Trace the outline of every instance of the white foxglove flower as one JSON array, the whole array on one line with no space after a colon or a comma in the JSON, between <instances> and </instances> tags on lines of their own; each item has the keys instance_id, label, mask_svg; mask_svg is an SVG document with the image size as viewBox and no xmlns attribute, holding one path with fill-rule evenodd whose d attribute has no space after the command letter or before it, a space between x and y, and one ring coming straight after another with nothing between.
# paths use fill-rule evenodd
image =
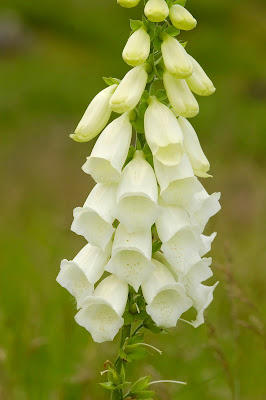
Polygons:
<instances>
[{"instance_id":1,"label":"white foxglove flower","mask_svg":"<svg viewBox=\"0 0 266 400\"><path fill-rule=\"evenodd\" d=\"M176 166L171 166L171 167L164 165L155 158L154 159L154 166L157 179L161 189L161 196L167 204L174 204L179 206L184 207L191 202L191 198L196 190L200 191L202 186L198 181L194 174L192 167L186 154L184 154L180 163Z\"/></svg>"},{"instance_id":2,"label":"white foxglove flower","mask_svg":"<svg viewBox=\"0 0 266 400\"><path fill-rule=\"evenodd\" d=\"M191 118L195 116L199 113L199 106L194 96L191 92L185 80L183 79L179 79L175 76L171 74L166 70L163 75L163 80L164 84L167 94L169 100L177 116L182 116L187 118Z\"/></svg>"},{"instance_id":3,"label":"white foxglove flower","mask_svg":"<svg viewBox=\"0 0 266 400\"><path fill-rule=\"evenodd\" d=\"M161 249L166 259L174 271L178 276L185 275L191 267L200 261L199 250L203 245L197 225L191 225L190 218L184 209L176 206L168 206L160 202L161 212L156 222L156 226L159 237L163 244L162 245Z\"/></svg>"},{"instance_id":4,"label":"white foxglove flower","mask_svg":"<svg viewBox=\"0 0 266 400\"><path fill-rule=\"evenodd\" d=\"M166 68L168 72L172 74L176 77L182 79L189 77L193 73L193 68L192 63L184 47L180 44L178 40L168 34L164 34L163 41L161 48L164 63Z\"/></svg>"},{"instance_id":5,"label":"white foxglove flower","mask_svg":"<svg viewBox=\"0 0 266 400\"><path fill-rule=\"evenodd\" d=\"M74 219L71 228L71 230L77 234L85 237L85 239L93 245L100 247L104 250L112 237L114 230L112 223L114 222L113 211L116 204L116 198L117 184L97 184L93 189L87 199L83 207L74 208Z\"/></svg>"},{"instance_id":6,"label":"white foxglove flower","mask_svg":"<svg viewBox=\"0 0 266 400\"><path fill-rule=\"evenodd\" d=\"M123 113L134 109L139 102L144 91L148 80L147 65L143 64L132 69L127 73L119 85L114 94L111 98L109 103L111 110L117 113Z\"/></svg>"},{"instance_id":7,"label":"white foxglove flower","mask_svg":"<svg viewBox=\"0 0 266 400\"><path fill-rule=\"evenodd\" d=\"M100 135L94 147L90 156L82 167L83 171L91 175L94 180L99 183L105 183L118 182L120 178L122 168L127 157L132 135L132 126L129 119L130 118L129 113L126 113L121 116L110 123Z\"/></svg>"},{"instance_id":8,"label":"white foxglove flower","mask_svg":"<svg viewBox=\"0 0 266 400\"><path fill-rule=\"evenodd\" d=\"M217 233L215 232L208 236L201 234L202 246L199 251L200 258L201 257L202 257L206 255L206 254L210 252L211 248L211 246L213 242L217 235Z\"/></svg>"},{"instance_id":9,"label":"white foxglove flower","mask_svg":"<svg viewBox=\"0 0 266 400\"><path fill-rule=\"evenodd\" d=\"M199 326L204 323L204 313L205 309L209 306L213 299L213 292L218 284L218 282L214 285L210 287L200 284L204 281L210 278L213 274L209 267L213 261L210 257L203 259L197 264L191 268L188 274L180 279L179 278L179 282L183 284L186 289L187 295L191 298L193 302L193 306L197 311L197 315L196 320L192 322L192 323L195 328Z\"/></svg>"},{"instance_id":10,"label":"white foxglove flower","mask_svg":"<svg viewBox=\"0 0 266 400\"><path fill-rule=\"evenodd\" d=\"M72 261L64 260L61 262L60 271L56 280L60 285L68 290L72 296L74 296L77 302L77 307L80 308L82 302L86 297L91 295L93 291L95 283L100 279L104 272L107 263L111 254L111 242L107 247L105 251L103 251L99 248L88 244L84 247Z\"/></svg>"},{"instance_id":11,"label":"white foxglove flower","mask_svg":"<svg viewBox=\"0 0 266 400\"><path fill-rule=\"evenodd\" d=\"M208 96L214 93L216 89L211 81L203 69L197 61L191 56L189 56L190 59L193 66L193 73L190 77L186 78L186 81L190 90L194 92L196 94L202 96Z\"/></svg>"},{"instance_id":12,"label":"white foxglove flower","mask_svg":"<svg viewBox=\"0 0 266 400\"><path fill-rule=\"evenodd\" d=\"M145 15L150 21L155 22L161 22L165 20L168 17L169 13L169 9L167 4L165 0L148 0L145 7L144 11Z\"/></svg>"},{"instance_id":13,"label":"white foxglove flower","mask_svg":"<svg viewBox=\"0 0 266 400\"><path fill-rule=\"evenodd\" d=\"M113 275L111 275L102 281L97 287L93 295L86 298L81 305L82 307L80 311L76 314L75 319L77 323L89 331L94 341L98 343L101 343L105 341L112 341L124 323L122 316L125 310L128 296L128 285Z\"/></svg>"},{"instance_id":14,"label":"white foxglove flower","mask_svg":"<svg viewBox=\"0 0 266 400\"><path fill-rule=\"evenodd\" d=\"M117 205L114 212L114 216L131 232L133 231L146 229L151 227L157 218L159 213L159 208L157 204L158 198L158 191L156 179L153 169L145 159L144 153L141 151L136 151L133 160L126 166L122 172L121 179L118 187L117 196Z\"/></svg>"},{"instance_id":15,"label":"white foxglove flower","mask_svg":"<svg viewBox=\"0 0 266 400\"><path fill-rule=\"evenodd\" d=\"M112 249L112 257L106 267L106 271L115 274L117 277L131 285L135 290L137 292L141 284L146 280L153 268L153 264L151 263L152 245L151 229L129 233L121 223L118 227L116 232Z\"/></svg>"},{"instance_id":16,"label":"white foxglove flower","mask_svg":"<svg viewBox=\"0 0 266 400\"><path fill-rule=\"evenodd\" d=\"M117 0L118 5L119 4L123 7L128 8L132 8L138 5L140 1L141 0Z\"/></svg>"},{"instance_id":17,"label":"white foxglove flower","mask_svg":"<svg viewBox=\"0 0 266 400\"><path fill-rule=\"evenodd\" d=\"M144 27L137 30L130 36L124 49L122 55L125 62L129 65L134 67L142 65L146 61L149 56L150 52L150 36L147 32Z\"/></svg>"},{"instance_id":18,"label":"white foxglove flower","mask_svg":"<svg viewBox=\"0 0 266 400\"><path fill-rule=\"evenodd\" d=\"M183 135L178 122L174 114L167 106L163 104L154 96L149 99L149 106L145 113L144 122L146 139L154 157L155 157L161 162L166 165L177 165L181 160L183 153Z\"/></svg>"},{"instance_id":19,"label":"white foxglove flower","mask_svg":"<svg viewBox=\"0 0 266 400\"><path fill-rule=\"evenodd\" d=\"M143 295L147 304L146 310L156 324L163 327L168 328L174 327L182 314L192 306L192 301L187 296L184 288L181 284L176 282L167 267L153 258L154 268L147 280L143 283L142 287Z\"/></svg>"},{"instance_id":20,"label":"white foxglove flower","mask_svg":"<svg viewBox=\"0 0 266 400\"><path fill-rule=\"evenodd\" d=\"M182 117L179 117L178 121L181 127L183 133L184 141L183 143L184 149L189 159L193 169L196 176L206 178L212 176L207 173L210 168L210 164L204 153L202 149L197 135L193 127L188 120Z\"/></svg>"},{"instance_id":21,"label":"white foxglove flower","mask_svg":"<svg viewBox=\"0 0 266 400\"><path fill-rule=\"evenodd\" d=\"M99 134L104 128L108 122L110 118L111 114L111 110L109 104L111 98L113 94L117 87L116 84L106 88L102 91L92 100L87 109L76 129L74 133L69 136L73 139L78 142L86 142L91 140Z\"/></svg>"},{"instance_id":22,"label":"white foxglove flower","mask_svg":"<svg viewBox=\"0 0 266 400\"><path fill-rule=\"evenodd\" d=\"M194 28L197 24L197 20L193 17L189 11L180 5L178 4L173 4L175 5L171 6L169 16L172 23L175 27L181 30L190 30Z\"/></svg>"}]
</instances>

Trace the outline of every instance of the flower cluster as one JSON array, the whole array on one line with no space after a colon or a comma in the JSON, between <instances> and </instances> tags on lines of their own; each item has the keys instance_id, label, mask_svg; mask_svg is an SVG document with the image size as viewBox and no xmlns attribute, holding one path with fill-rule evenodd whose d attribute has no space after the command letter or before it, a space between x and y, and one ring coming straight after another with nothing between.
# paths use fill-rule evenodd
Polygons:
<instances>
[{"instance_id":1,"label":"flower cluster","mask_svg":"<svg viewBox=\"0 0 266 400\"><path fill-rule=\"evenodd\" d=\"M57 281L75 297L78 310L75 320L89 331L96 342L112 340L124 323L123 316L127 305L129 292L138 293L145 299L146 312L158 327L173 328L182 314L192 307L196 309L196 319L190 323L196 327L204 323L204 311L211 302L216 285L208 286L201 283L212 276L211 265L213 259L204 257L209 252L216 233L208 237L203 234L206 225L211 217L220 210L219 193L209 195L198 178L209 178L210 164L201 147L197 134L188 119L197 115L199 111L198 103L193 93L203 96L211 95L215 90L213 84L197 61L186 52L184 45L176 39L180 29L189 30L196 26L196 20L182 5L183 1L148 0L145 4L143 21L131 21L132 33L123 51L123 59L132 68L121 81L114 78L104 79L110 85L98 94L91 102L72 137L77 142L87 142L100 134L91 153L82 168L85 173L90 174L96 183L83 206L75 209L71 230L89 242L72 261L63 260ZM118 0L119 4L128 8L136 6L140 0ZM121 114L108 124L112 112ZM171 23L164 20L169 16Z\"/></svg>"}]
</instances>

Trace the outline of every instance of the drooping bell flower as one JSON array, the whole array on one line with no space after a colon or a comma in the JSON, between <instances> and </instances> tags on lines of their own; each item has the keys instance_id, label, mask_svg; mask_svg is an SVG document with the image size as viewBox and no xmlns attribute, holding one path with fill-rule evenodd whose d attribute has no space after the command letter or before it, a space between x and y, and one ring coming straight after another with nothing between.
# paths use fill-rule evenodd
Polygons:
<instances>
[{"instance_id":1,"label":"drooping bell flower","mask_svg":"<svg viewBox=\"0 0 266 400\"><path fill-rule=\"evenodd\" d=\"M187 31L192 29L196 27L197 23L197 21L187 9L178 4L174 4L174 5L170 7L170 9L169 16L172 23L178 29Z\"/></svg>"},{"instance_id":2,"label":"drooping bell flower","mask_svg":"<svg viewBox=\"0 0 266 400\"><path fill-rule=\"evenodd\" d=\"M191 62L193 66L193 72L191 76L187 78L186 79L187 84L191 91L198 95L203 96L208 96L213 94L216 90L212 82L198 62L191 56L189 56Z\"/></svg>"},{"instance_id":3,"label":"drooping bell flower","mask_svg":"<svg viewBox=\"0 0 266 400\"><path fill-rule=\"evenodd\" d=\"M123 51L122 57L127 64L134 67L142 65L148 59L150 52L150 36L144 27L142 27L135 31L129 38Z\"/></svg>"},{"instance_id":4,"label":"drooping bell flower","mask_svg":"<svg viewBox=\"0 0 266 400\"><path fill-rule=\"evenodd\" d=\"M148 2L146 3L144 11L145 15L150 21L155 22L161 22L165 20L168 17L169 13L169 9L167 4L165 0L148 0Z\"/></svg>"},{"instance_id":5,"label":"drooping bell flower","mask_svg":"<svg viewBox=\"0 0 266 400\"><path fill-rule=\"evenodd\" d=\"M161 49L164 63L166 68L169 73L180 79L186 78L192 75L193 69L191 60L184 47L180 44L178 40L168 34L164 34L163 38L163 42L161 46Z\"/></svg>"}]
</instances>

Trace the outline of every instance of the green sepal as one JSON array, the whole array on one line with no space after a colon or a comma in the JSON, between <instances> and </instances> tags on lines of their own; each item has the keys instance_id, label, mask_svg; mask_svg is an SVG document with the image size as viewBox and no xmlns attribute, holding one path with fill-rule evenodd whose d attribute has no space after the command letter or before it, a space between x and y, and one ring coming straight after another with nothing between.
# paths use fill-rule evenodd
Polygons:
<instances>
[{"instance_id":1,"label":"green sepal","mask_svg":"<svg viewBox=\"0 0 266 400\"><path fill-rule=\"evenodd\" d=\"M130 393L133 393L140 392L147 388L150 382L151 378L151 376L144 376L146 377L142 377L135 382L131 387L130 389Z\"/></svg>"},{"instance_id":2,"label":"green sepal","mask_svg":"<svg viewBox=\"0 0 266 400\"><path fill-rule=\"evenodd\" d=\"M171 331L165 328L159 327L155 324L151 318L149 317L144 323L144 328L145 328L149 330L153 333L156 334L167 334L171 332Z\"/></svg>"},{"instance_id":3,"label":"green sepal","mask_svg":"<svg viewBox=\"0 0 266 400\"><path fill-rule=\"evenodd\" d=\"M153 43L154 47L157 51L161 51L161 47L162 41L158 38L159 37L155 35L153 39Z\"/></svg>"},{"instance_id":4,"label":"green sepal","mask_svg":"<svg viewBox=\"0 0 266 400\"><path fill-rule=\"evenodd\" d=\"M172 25L170 25L164 32L173 37L174 37L180 34L180 30Z\"/></svg>"},{"instance_id":5,"label":"green sepal","mask_svg":"<svg viewBox=\"0 0 266 400\"><path fill-rule=\"evenodd\" d=\"M152 247L152 254L153 254L160 250L162 245L162 242L159 240L157 240L153 242Z\"/></svg>"},{"instance_id":6,"label":"green sepal","mask_svg":"<svg viewBox=\"0 0 266 400\"><path fill-rule=\"evenodd\" d=\"M172 5L173 5L177 4L183 6L181 7L185 7L187 0L177 0L173 2Z\"/></svg>"},{"instance_id":7,"label":"green sepal","mask_svg":"<svg viewBox=\"0 0 266 400\"><path fill-rule=\"evenodd\" d=\"M103 79L105 83L109 86L111 86L115 84L118 84L122 81L116 78L110 77L108 77L110 78L106 77L101 78Z\"/></svg>"},{"instance_id":8,"label":"green sepal","mask_svg":"<svg viewBox=\"0 0 266 400\"><path fill-rule=\"evenodd\" d=\"M139 347L135 350L130 352L128 355L130 358L131 362L133 361L137 361L142 360L146 358L151 354L146 348L142 347Z\"/></svg>"},{"instance_id":9,"label":"green sepal","mask_svg":"<svg viewBox=\"0 0 266 400\"><path fill-rule=\"evenodd\" d=\"M136 149L138 150L142 150L142 145L140 140L138 139L140 138L137 138L136 145Z\"/></svg>"},{"instance_id":10,"label":"green sepal","mask_svg":"<svg viewBox=\"0 0 266 400\"><path fill-rule=\"evenodd\" d=\"M180 42L179 40L179 43L185 48L188 43L188 41L184 42Z\"/></svg>"},{"instance_id":11,"label":"green sepal","mask_svg":"<svg viewBox=\"0 0 266 400\"><path fill-rule=\"evenodd\" d=\"M128 155L124 165L124 167L132 160L136 150L134 146L131 145L129 149Z\"/></svg>"},{"instance_id":12,"label":"green sepal","mask_svg":"<svg viewBox=\"0 0 266 400\"><path fill-rule=\"evenodd\" d=\"M139 20L134 20L130 19L130 26L133 31L135 31L139 29L143 26L143 22Z\"/></svg>"},{"instance_id":13,"label":"green sepal","mask_svg":"<svg viewBox=\"0 0 266 400\"><path fill-rule=\"evenodd\" d=\"M146 159L146 160L152 167L153 168L154 168L153 157L153 155L147 143L146 143L143 148L143 151L145 155Z\"/></svg>"},{"instance_id":14,"label":"green sepal","mask_svg":"<svg viewBox=\"0 0 266 400\"><path fill-rule=\"evenodd\" d=\"M127 344L129 345L141 343L144 341L144 334L142 333L137 333L137 334L129 338L128 337Z\"/></svg>"},{"instance_id":15,"label":"green sepal","mask_svg":"<svg viewBox=\"0 0 266 400\"><path fill-rule=\"evenodd\" d=\"M141 102L147 102L147 101L149 98L149 94L148 90L145 90L142 95L141 100Z\"/></svg>"},{"instance_id":16,"label":"green sepal","mask_svg":"<svg viewBox=\"0 0 266 400\"><path fill-rule=\"evenodd\" d=\"M160 89L156 91L155 94L155 96L159 99L157 100L163 101L167 99L167 94L165 89Z\"/></svg>"},{"instance_id":17,"label":"green sepal","mask_svg":"<svg viewBox=\"0 0 266 400\"><path fill-rule=\"evenodd\" d=\"M115 385L111 382L103 382L105 383L100 383L98 384L107 390L113 391L115 390L119 390L124 388L130 385L132 383L130 382L125 382L121 384L117 385Z\"/></svg>"}]
</instances>

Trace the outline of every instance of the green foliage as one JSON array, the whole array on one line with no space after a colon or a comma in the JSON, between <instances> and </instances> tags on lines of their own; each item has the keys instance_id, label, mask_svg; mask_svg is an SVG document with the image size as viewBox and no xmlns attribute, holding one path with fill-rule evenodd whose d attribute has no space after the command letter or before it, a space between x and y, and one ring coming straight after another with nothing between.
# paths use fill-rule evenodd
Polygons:
<instances>
[{"instance_id":1,"label":"green foliage","mask_svg":"<svg viewBox=\"0 0 266 400\"><path fill-rule=\"evenodd\" d=\"M109 86L111 86L115 84L118 84L122 81L116 78L108 77L110 78L105 77L101 78L103 79L105 83Z\"/></svg>"},{"instance_id":2,"label":"green foliage","mask_svg":"<svg viewBox=\"0 0 266 400\"><path fill-rule=\"evenodd\" d=\"M139 20L134 20L130 19L130 26L133 32L134 31L135 31L139 29L143 26L143 22Z\"/></svg>"}]
</instances>

